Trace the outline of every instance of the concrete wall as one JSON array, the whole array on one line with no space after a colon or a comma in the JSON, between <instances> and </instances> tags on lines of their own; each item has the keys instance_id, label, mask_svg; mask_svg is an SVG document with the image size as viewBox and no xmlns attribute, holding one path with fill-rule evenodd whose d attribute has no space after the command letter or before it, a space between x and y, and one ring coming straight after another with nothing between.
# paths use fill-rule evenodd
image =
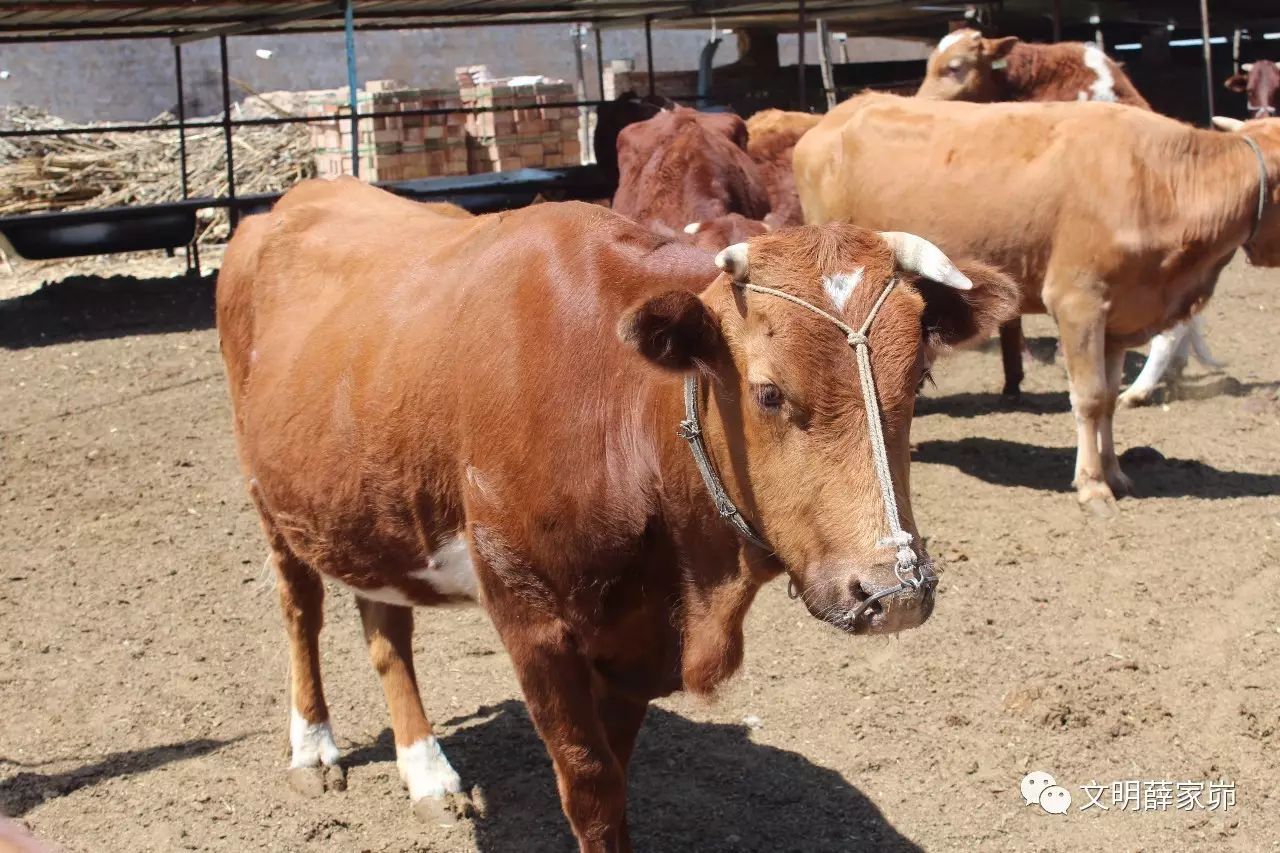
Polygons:
<instances>
[{"instance_id":1,"label":"concrete wall","mask_svg":"<svg viewBox=\"0 0 1280 853\"><path fill-rule=\"evenodd\" d=\"M144 121L176 106L172 47L165 40L0 45L0 69L10 73L0 81L0 102L37 105L71 121L110 120ZM358 72L361 79L397 78L419 86L451 84L455 66L487 64L494 75L539 74L571 80L576 76L569 25L528 26L358 33L356 39ZM346 84L342 33L230 38L229 42L230 76L257 91L335 88ZM183 56L188 116L209 115L220 111L219 60L216 39L185 46ZM707 32L654 30L654 62L657 69L694 69ZM883 39L850 39L850 61L917 58L928 55L929 45ZM607 31L604 35L604 59L628 59L645 68L644 33L638 29ZM596 97L595 38L587 34L586 69L589 96ZM715 56L717 66L737 59L735 40L728 35ZM796 36L783 35L779 51L784 65L796 62ZM811 36L806 43L806 62L816 63L816 43ZM246 90L233 84L233 100L243 98ZM270 59L258 58L257 50L271 50Z\"/></svg>"}]
</instances>

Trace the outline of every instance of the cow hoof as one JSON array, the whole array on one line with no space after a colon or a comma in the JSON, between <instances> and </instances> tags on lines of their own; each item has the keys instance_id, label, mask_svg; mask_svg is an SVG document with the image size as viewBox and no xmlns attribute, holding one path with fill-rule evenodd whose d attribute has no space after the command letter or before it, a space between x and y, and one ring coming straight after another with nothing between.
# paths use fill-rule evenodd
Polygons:
<instances>
[{"instance_id":1,"label":"cow hoof","mask_svg":"<svg viewBox=\"0 0 1280 853\"><path fill-rule=\"evenodd\" d=\"M287 777L290 787L303 796L310 798L319 797L327 791L346 791L345 770L339 766L313 766L292 768L287 771Z\"/></svg>"},{"instance_id":2,"label":"cow hoof","mask_svg":"<svg viewBox=\"0 0 1280 853\"><path fill-rule=\"evenodd\" d=\"M423 797L413 803L413 811L416 818L424 823L442 826L453 826L460 820L475 817L476 810L470 797L465 793L449 793L441 797Z\"/></svg>"},{"instance_id":3,"label":"cow hoof","mask_svg":"<svg viewBox=\"0 0 1280 853\"><path fill-rule=\"evenodd\" d=\"M1117 497L1128 496L1132 496L1136 494L1134 484L1131 478L1118 469L1109 473L1107 477L1108 484L1113 494Z\"/></svg>"},{"instance_id":4,"label":"cow hoof","mask_svg":"<svg viewBox=\"0 0 1280 853\"><path fill-rule=\"evenodd\" d=\"M1015 406L1021 403L1022 399L1020 388L1016 386L1011 387L1006 385L1001 394L1001 403L1007 406Z\"/></svg>"},{"instance_id":5,"label":"cow hoof","mask_svg":"<svg viewBox=\"0 0 1280 853\"><path fill-rule=\"evenodd\" d=\"M1077 485L1077 498L1080 506L1096 517L1103 519L1110 519L1115 517L1118 513L1114 496L1110 488L1105 482L1090 480Z\"/></svg>"},{"instance_id":6,"label":"cow hoof","mask_svg":"<svg viewBox=\"0 0 1280 853\"><path fill-rule=\"evenodd\" d=\"M1127 408L1134 408L1147 405L1150 401L1150 392L1142 393L1132 393L1127 392L1120 395L1117 400L1118 407Z\"/></svg>"}]
</instances>

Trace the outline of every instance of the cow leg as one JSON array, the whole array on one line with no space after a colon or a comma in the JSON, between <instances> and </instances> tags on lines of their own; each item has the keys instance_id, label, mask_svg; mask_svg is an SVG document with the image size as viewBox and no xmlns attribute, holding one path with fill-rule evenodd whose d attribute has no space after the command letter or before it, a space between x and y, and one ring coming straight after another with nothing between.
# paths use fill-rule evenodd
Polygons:
<instances>
[{"instance_id":1,"label":"cow leg","mask_svg":"<svg viewBox=\"0 0 1280 853\"><path fill-rule=\"evenodd\" d=\"M1220 370L1225 367L1224 363L1216 359L1208 347L1204 332L1203 315L1196 314L1188 322L1190 329L1188 337L1192 349L1198 361L1204 366L1212 370Z\"/></svg>"},{"instance_id":2,"label":"cow leg","mask_svg":"<svg viewBox=\"0 0 1280 853\"><path fill-rule=\"evenodd\" d=\"M1008 401L1013 402L1020 399L1020 385L1024 378L1024 356L1025 342L1021 318L1019 317L1002 324L999 330L1004 381L1002 396Z\"/></svg>"},{"instance_id":3,"label":"cow leg","mask_svg":"<svg viewBox=\"0 0 1280 853\"><path fill-rule=\"evenodd\" d=\"M1120 397L1120 405L1124 407L1134 407L1148 403L1152 393L1172 364L1177 361L1180 351L1185 351L1188 328L1187 324L1180 324L1165 332L1158 334L1151 340L1148 357L1139 375L1126 391Z\"/></svg>"},{"instance_id":4,"label":"cow leg","mask_svg":"<svg viewBox=\"0 0 1280 853\"><path fill-rule=\"evenodd\" d=\"M599 719L603 722L612 752L621 769L625 785L629 764L637 735L645 717L648 707L648 703L620 695L615 692L609 692L597 702L597 712ZM624 802L621 833L624 839L629 837L629 830Z\"/></svg>"},{"instance_id":5,"label":"cow leg","mask_svg":"<svg viewBox=\"0 0 1280 853\"><path fill-rule=\"evenodd\" d=\"M290 727L291 758L288 779L291 786L306 796L316 796L327 790L345 790L345 774L338 764L339 752L334 739L321 679L318 641L323 623L324 588L320 576L290 552L280 536L271 536L277 571L280 602L290 646Z\"/></svg>"},{"instance_id":6,"label":"cow leg","mask_svg":"<svg viewBox=\"0 0 1280 853\"><path fill-rule=\"evenodd\" d=\"M556 617L535 613L510 601L491 608L504 643L512 658L533 721L553 761L562 807L579 843L581 853L628 853L632 850L626 822L625 763L619 759L618 752L628 754L642 715L637 708L609 703L608 707L627 710L622 718L605 723L593 687L592 667L579 651L570 630Z\"/></svg>"},{"instance_id":7,"label":"cow leg","mask_svg":"<svg viewBox=\"0 0 1280 853\"><path fill-rule=\"evenodd\" d=\"M1110 391L1105 370L1105 307L1088 294L1078 294L1065 305L1053 306L1067 365L1071 403L1077 426L1077 455L1074 483L1080 504L1106 514L1115 499L1105 478L1098 442L1099 421L1104 416Z\"/></svg>"},{"instance_id":8,"label":"cow leg","mask_svg":"<svg viewBox=\"0 0 1280 853\"><path fill-rule=\"evenodd\" d=\"M408 789L415 814L425 821L450 823L470 813L470 803L461 795L461 780L444 755L422 706L412 657L413 608L372 601L356 596L371 661L381 680L389 710L396 747L396 758L399 775Z\"/></svg>"},{"instance_id":9,"label":"cow leg","mask_svg":"<svg viewBox=\"0 0 1280 853\"><path fill-rule=\"evenodd\" d=\"M1134 488L1131 479L1122 472L1115 448L1113 427L1119 389L1122 381L1124 359L1126 352L1124 347L1108 343L1105 355L1108 389L1103 415L1099 418L1097 439L1106 481L1115 496L1134 494Z\"/></svg>"}]
</instances>

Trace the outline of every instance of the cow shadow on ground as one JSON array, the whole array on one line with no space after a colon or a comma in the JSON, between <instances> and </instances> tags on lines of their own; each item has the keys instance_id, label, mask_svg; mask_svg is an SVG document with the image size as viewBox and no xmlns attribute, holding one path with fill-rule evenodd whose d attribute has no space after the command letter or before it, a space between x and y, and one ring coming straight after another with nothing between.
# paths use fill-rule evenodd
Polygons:
<instances>
[{"instance_id":1,"label":"cow shadow on ground","mask_svg":"<svg viewBox=\"0 0 1280 853\"><path fill-rule=\"evenodd\" d=\"M0 301L0 348L21 349L71 342L212 328L214 324L214 274L201 277L154 278L74 276L48 284L31 293Z\"/></svg>"},{"instance_id":2,"label":"cow shadow on ground","mask_svg":"<svg viewBox=\"0 0 1280 853\"><path fill-rule=\"evenodd\" d=\"M970 437L957 440L928 440L917 445L912 456L914 462L950 465L970 476L992 484L1066 493L1074 491L1070 483L1075 462L1076 449L1072 447L1047 447L1000 439ZM1271 496L1280 491L1280 475L1221 470L1198 461L1166 457L1154 448L1140 446L1126 450L1120 457L1122 467L1134 480L1138 497L1196 497L1210 499Z\"/></svg>"},{"instance_id":3,"label":"cow shadow on ground","mask_svg":"<svg viewBox=\"0 0 1280 853\"><path fill-rule=\"evenodd\" d=\"M636 849L709 853L716 851L893 851L920 853L921 848L894 829L873 802L836 772L819 766L797 753L752 742L746 725L697 723L659 707L650 707L630 768L628 817ZM551 762L522 702L509 700L445 724L458 727L442 744L466 784L481 787L486 815L475 824L477 850L489 852L519 850L523 853L577 849L560 807ZM351 763L395 759L389 733L375 744L350 756Z\"/></svg>"},{"instance_id":4,"label":"cow shadow on ground","mask_svg":"<svg viewBox=\"0 0 1280 853\"><path fill-rule=\"evenodd\" d=\"M111 779L124 778L147 772L163 765L199 757L217 751L241 738L218 740L206 738L114 753L92 763L59 773L36 772L29 768L42 766L38 764L24 764L15 760L0 758L0 771L9 766L21 768L15 775L0 780L0 814L12 817L20 817L39 805Z\"/></svg>"}]
</instances>

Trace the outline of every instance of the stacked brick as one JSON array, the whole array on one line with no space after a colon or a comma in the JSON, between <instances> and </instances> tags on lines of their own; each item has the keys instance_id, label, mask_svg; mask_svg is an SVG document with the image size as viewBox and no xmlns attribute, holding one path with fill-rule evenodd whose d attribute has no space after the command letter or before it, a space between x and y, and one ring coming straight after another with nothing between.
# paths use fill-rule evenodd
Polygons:
<instances>
[{"instance_id":1,"label":"stacked brick","mask_svg":"<svg viewBox=\"0 0 1280 853\"><path fill-rule=\"evenodd\" d=\"M532 166L545 167L575 165L581 162L578 109L551 106L556 102L576 99L573 85L532 77L492 80L482 66L458 71L458 88L418 89L396 81L371 81L357 95L360 113L390 113L358 120L360 176L368 181L392 181L504 171ZM310 93L307 114L334 118L330 121L309 124L317 174L328 177L351 173L352 130L345 89ZM424 115L408 114L420 110L459 110L472 108L485 110L478 113L454 112Z\"/></svg>"},{"instance_id":2,"label":"stacked brick","mask_svg":"<svg viewBox=\"0 0 1280 853\"><path fill-rule=\"evenodd\" d=\"M536 77L519 77L496 80L490 78L482 65L457 70L463 106L480 111L468 115L466 123L471 173L506 171L529 167L558 167L581 164L582 154L579 138L579 110L575 107L558 107L553 104L577 100L573 84Z\"/></svg>"},{"instance_id":3,"label":"stacked brick","mask_svg":"<svg viewBox=\"0 0 1280 853\"><path fill-rule=\"evenodd\" d=\"M604 76L604 96L606 100L613 100L621 94L629 91L641 95L646 95L649 91L649 75L647 71L633 69L634 63L628 60L613 60L606 66ZM656 71L654 77L654 94L674 99L688 99L697 93L697 71Z\"/></svg>"}]
</instances>

